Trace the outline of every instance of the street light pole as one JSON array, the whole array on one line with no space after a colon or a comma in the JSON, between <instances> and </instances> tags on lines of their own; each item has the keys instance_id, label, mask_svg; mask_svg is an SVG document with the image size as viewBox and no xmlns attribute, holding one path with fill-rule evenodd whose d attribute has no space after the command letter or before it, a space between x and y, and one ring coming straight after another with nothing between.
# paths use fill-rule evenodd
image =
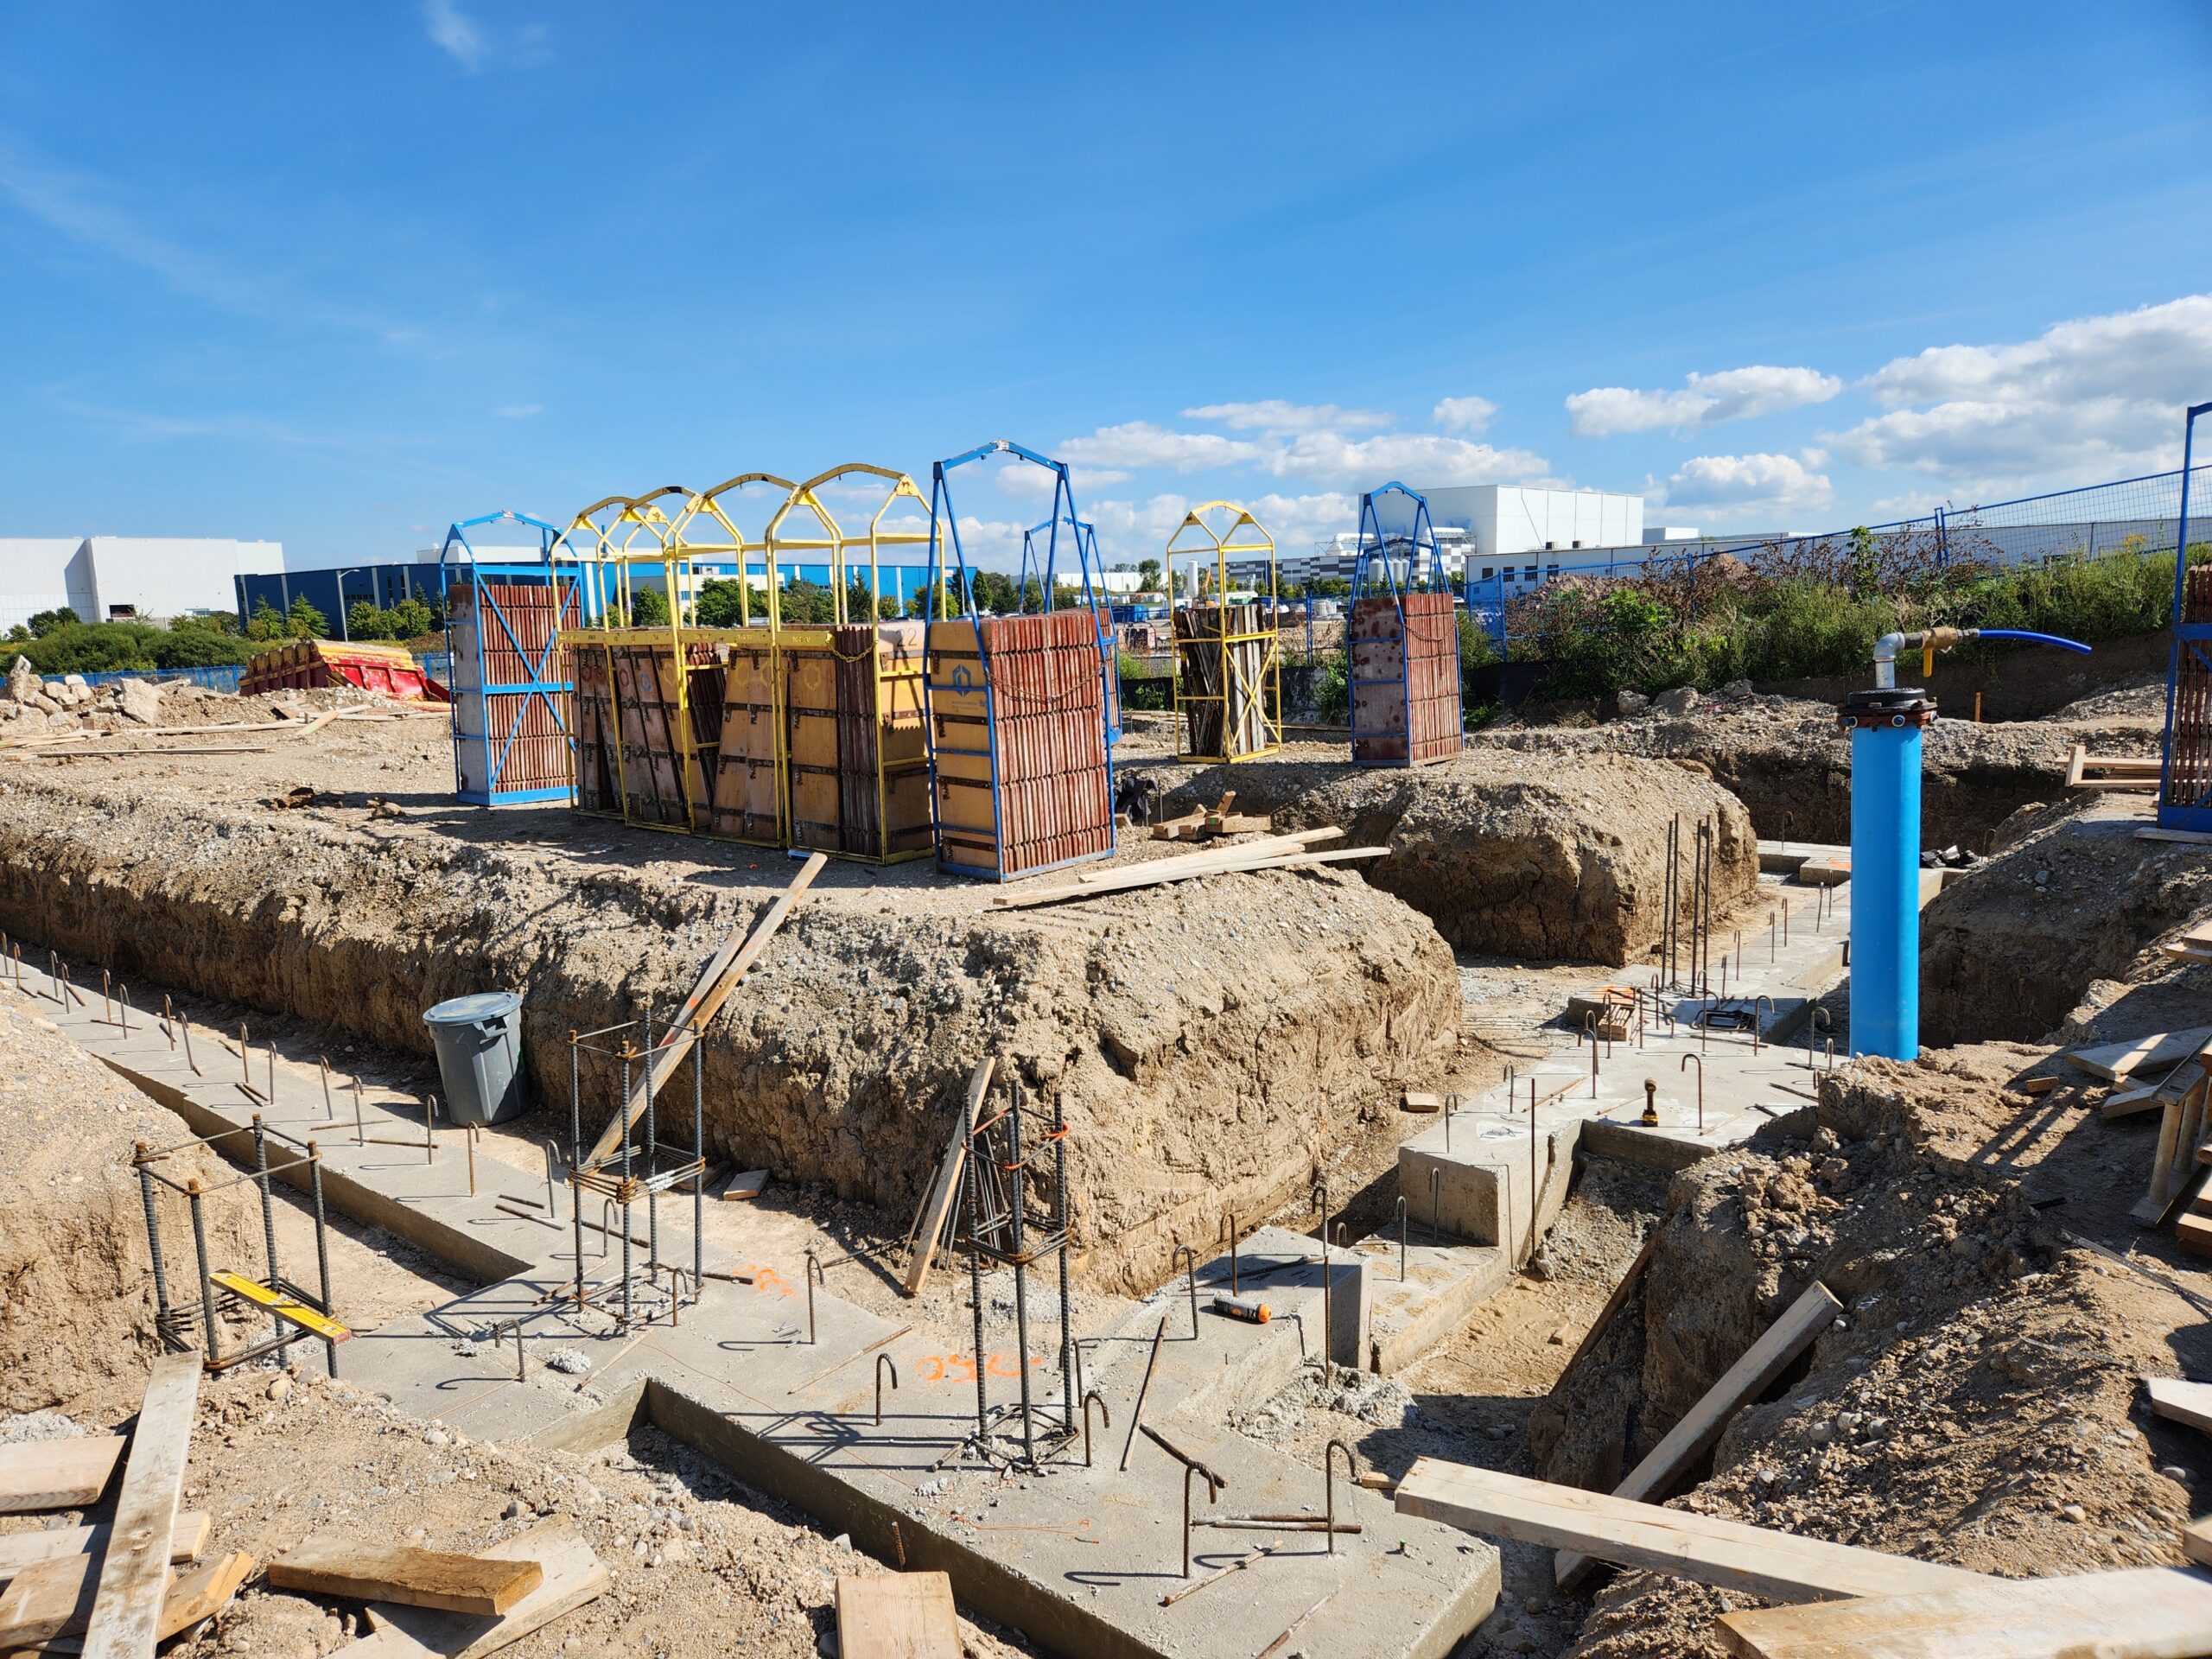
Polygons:
<instances>
[{"instance_id":1,"label":"street light pole","mask_svg":"<svg viewBox=\"0 0 2212 1659\"><path fill-rule=\"evenodd\" d=\"M338 606L341 627L341 639L350 644L350 626L346 613L346 602L343 583L347 575L359 573L364 567L343 568L336 571Z\"/></svg>"}]
</instances>

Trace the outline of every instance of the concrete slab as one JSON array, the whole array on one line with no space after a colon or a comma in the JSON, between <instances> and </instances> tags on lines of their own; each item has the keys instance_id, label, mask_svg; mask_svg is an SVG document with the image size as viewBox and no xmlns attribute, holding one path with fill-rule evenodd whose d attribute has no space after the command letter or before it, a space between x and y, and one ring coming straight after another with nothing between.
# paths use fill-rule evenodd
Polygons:
<instances>
[{"instance_id":1,"label":"concrete slab","mask_svg":"<svg viewBox=\"0 0 2212 1659\"><path fill-rule=\"evenodd\" d=\"M1481 1245L1509 1244L1518 1260L1554 1218L1565 1198L1586 1112L1579 1103L1544 1096L1580 1091L1585 1086L1579 1072L1540 1071L1516 1083L1516 1093L1535 1084L1539 1103L1533 1112L1524 1103L1516 1113L1508 1107L1503 1091L1479 1109L1459 1113L1400 1144L1399 1185L1414 1227Z\"/></svg>"},{"instance_id":2,"label":"concrete slab","mask_svg":"<svg viewBox=\"0 0 2212 1659\"><path fill-rule=\"evenodd\" d=\"M1500 1573L1496 1549L1452 1528L1398 1516L1386 1498L1340 1483L1337 1511L1366 1529L1328 1548L1319 1535L1201 1530L1192 1539L1195 1575L1264 1544L1269 1554L1166 1607L1161 1598L1182 1586L1182 1466L1140 1435L1124 1473L1114 1436L1084 1465L1081 1435L1065 1433L1065 1395L1041 1341L1033 1362L1033 1427L1050 1459L1034 1473L1008 1466L1018 1436L1001 1416L987 1458L963 1446L978 1426L976 1357L817 1290L810 1330L798 1264L772 1264L749 1286L710 1280L679 1317L620 1330L601 1300L622 1250L592 1236L581 1252L590 1306L563 1302L579 1269L574 1228L510 1214L498 1207L514 1173L486 1160L472 1195L460 1137L447 1132L434 1160L419 1152L421 1126L371 1100L356 1143L349 1109L328 1121L313 1078L279 1067L276 1106L248 1096L230 1079L238 1058L195 1030L196 1072L156 1030L106 1025L84 1007L45 1005L56 1025L207 1134L226 1134L239 1152L256 1109L273 1125L317 1141L331 1207L391 1230L482 1284L430 1313L360 1334L340 1351L347 1378L472 1437L578 1448L607 1443L645 1418L893 1566L950 1573L959 1600L1059 1654L1149 1659L1224 1659L1262 1651L1296 1621L1302 1651L1444 1659L1493 1608ZM1193 1336L1180 1281L1088 1349L1085 1380L1121 1423L1132 1407L1151 1329L1167 1311L1170 1330L1144 1418L1228 1478L1222 1510L1320 1510L1323 1475L1223 1426L1229 1409L1272 1393L1296 1370L1300 1335L1319 1340L1325 1269L1333 1349L1356 1363L1370 1332L1373 1262L1366 1253L1323 1252L1315 1240L1265 1229L1239 1248L1236 1278L1282 1306L1284 1319L1259 1326L1204 1314ZM995 1413L1012 1403L1019 1386L1013 1355L986 1351L982 1400ZM664 1259L690 1262L685 1200L670 1200L662 1219ZM899 1374L877 1422L874 1390L879 1356ZM1220 1260L1197 1269L1201 1300L1231 1276ZM493 1334L520 1320L521 1376L512 1338ZM741 1266L709 1249L709 1268Z\"/></svg>"},{"instance_id":3,"label":"concrete slab","mask_svg":"<svg viewBox=\"0 0 2212 1659\"><path fill-rule=\"evenodd\" d=\"M1513 1276L1506 1249L1495 1246L1408 1240L1402 1253L1398 1239L1376 1236L1360 1242L1355 1249L1370 1259L1372 1291L1368 1366L1384 1376L1406 1368L1461 1327L1476 1306L1503 1289Z\"/></svg>"}]
</instances>

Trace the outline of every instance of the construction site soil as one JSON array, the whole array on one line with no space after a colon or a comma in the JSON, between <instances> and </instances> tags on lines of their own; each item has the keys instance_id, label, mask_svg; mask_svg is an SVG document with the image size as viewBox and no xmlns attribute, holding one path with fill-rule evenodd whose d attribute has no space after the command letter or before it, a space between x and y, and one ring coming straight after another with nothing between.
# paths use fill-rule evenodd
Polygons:
<instances>
[{"instance_id":1,"label":"construction site soil","mask_svg":"<svg viewBox=\"0 0 2212 1659\"><path fill-rule=\"evenodd\" d=\"M1355 875L1327 868L1236 874L1085 900L1079 909L995 909L994 888L913 863L884 869L834 863L818 880L707 1043L709 1155L815 1182L906 1217L943 1154L969 1070L982 1053L1001 1055L1027 1090L1068 1104L1071 1185L1085 1275L1100 1285L1141 1286L1165 1276L1175 1244L1213 1240L1227 1211L1256 1217L1304 1193L1331 1144L1359 1135L1408 1082L1426 1088L1458 1055L1461 1003L1452 955L1423 917ZM390 1051L428 1052L422 1011L446 997L502 987L524 992L526 1058L540 1100L566 1107L569 1032L608 1027L679 1004L703 961L785 887L797 866L770 853L581 817L562 806L488 811L454 804L443 723L411 717L264 734L248 753L59 760L19 749L0 760L0 929L147 985L188 990L301 1019ZM604 1118L620 1086L612 1059L585 1067L588 1122ZM1140 840L1121 855L1127 862L1175 849Z\"/></svg>"},{"instance_id":2,"label":"construction site soil","mask_svg":"<svg viewBox=\"0 0 2212 1659\"><path fill-rule=\"evenodd\" d=\"M1936 1046L1988 1039L2102 1040L2146 1031L2200 1025L2212 997L2212 969L2174 959L2157 948L2159 939L2212 910L2212 846L2139 838L2135 832L2145 821L2144 796L2099 793L2024 809L2005 827L2002 849L1966 880L1949 886L1923 912L1922 1040Z\"/></svg>"},{"instance_id":3,"label":"construction site soil","mask_svg":"<svg viewBox=\"0 0 2212 1659\"><path fill-rule=\"evenodd\" d=\"M1469 740L1538 755L1626 753L1696 764L1744 803L1763 837L1843 844L1849 841L1850 739L1838 727L1835 704L1755 695L1699 697L1689 713L1672 716L1651 709L1634 716L1598 721L1587 713L1533 711L1507 717ZM2099 753L2155 753L2163 724L2163 689L2155 711L2141 710L2144 688L2102 693L2037 721L1980 724L1945 713L1924 734L1923 845L1984 851L1996 827L2024 802L2053 800L2063 794L2071 750L2077 742Z\"/></svg>"},{"instance_id":4,"label":"construction site soil","mask_svg":"<svg viewBox=\"0 0 2212 1659\"><path fill-rule=\"evenodd\" d=\"M1455 948L1493 954L1623 965L1643 957L1660 941L1666 922L1670 827L1680 818L1681 875L1674 888L1677 926L1692 921L1695 824L1713 825L1709 873L1713 909L1724 912L1747 899L1758 881L1756 837L1749 814L1732 795L1683 766L1596 751L1570 764L1483 745L1419 770L1354 768L1341 745L1296 744L1264 759L1200 769L1163 768L1161 780L1179 802L1211 804L1232 790L1242 809L1272 812L1279 830L1338 824L1356 845L1388 845L1390 854L1366 867L1368 880L1425 913Z\"/></svg>"},{"instance_id":5,"label":"construction site soil","mask_svg":"<svg viewBox=\"0 0 2212 1659\"><path fill-rule=\"evenodd\" d=\"M1736 1417L1680 1507L2005 1575L2056 1573L2180 1561L2179 1531L2212 1475L2212 1446L2145 1410L2138 1376L2202 1371L2212 1362L2212 1282L2095 1246L2137 1239L2125 1205L2139 1188L2140 1158L2113 1159L2114 1133L2070 1090L2031 1103L2005 1085L2046 1058L2049 1051L1996 1045L1954 1050L1910 1066L1868 1060L1823 1082L1821 1102L1675 1177L1641 1288L1529 1425L1535 1465L1544 1478L1605 1488L1638 1459L1782 1310L1815 1279L1843 1301L1846 1311L1763 1402ZM1719 1655L1713 1614L1751 1601L1662 1575L1625 1572L1599 1591L1571 1659Z\"/></svg>"}]
</instances>

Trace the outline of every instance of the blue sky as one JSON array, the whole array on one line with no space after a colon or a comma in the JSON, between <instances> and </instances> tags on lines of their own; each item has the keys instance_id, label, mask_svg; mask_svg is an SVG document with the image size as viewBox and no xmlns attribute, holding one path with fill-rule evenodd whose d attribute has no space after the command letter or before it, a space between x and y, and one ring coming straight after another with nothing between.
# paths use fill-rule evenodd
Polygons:
<instances>
[{"instance_id":1,"label":"blue sky","mask_svg":"<svg viewBox=\"0 0 2212 1659\"><path fill-rule=\"evenodd\" d=\"M603 495L868 460L926 475L930 461L1003 435L1075 461L1078 504L1120 557L1153 552L1189 500L1248 499L1287 547L1349 527L1363 486L1549 480L1648 493L1649 519L1715 529L1823 528L2177 465L2182 404L2212 397L2212 7L2072 4L982 8L531 5L462 0L342 8L0 3L0 535L169 533L269 537L331 561L404 556L455 518L506 505L559 520ZM999 562L1042 505L1020 473L956 474L972 548Z\"/></svg>"}]
</instances>

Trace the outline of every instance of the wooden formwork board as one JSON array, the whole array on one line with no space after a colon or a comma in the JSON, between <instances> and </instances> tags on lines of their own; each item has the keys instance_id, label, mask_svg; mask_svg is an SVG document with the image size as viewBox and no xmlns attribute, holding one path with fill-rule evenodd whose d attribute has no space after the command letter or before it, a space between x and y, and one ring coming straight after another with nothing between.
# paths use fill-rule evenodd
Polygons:
<instances>
[{"instance_id":1,"label":"wooden formwork board","mask_svg":"<svg viewBox=\"0 0 2212 1659\"><path fill-rule=\"evenodd\" d=\"M1458 653L1458 624L1449 594L1409 594L1398 597L1370 597L1356 601L1349 631L1354 760L1361 765L1420 766L1458 753L1461 747L1462 715Z\"/></svg>"}]
</instances>

